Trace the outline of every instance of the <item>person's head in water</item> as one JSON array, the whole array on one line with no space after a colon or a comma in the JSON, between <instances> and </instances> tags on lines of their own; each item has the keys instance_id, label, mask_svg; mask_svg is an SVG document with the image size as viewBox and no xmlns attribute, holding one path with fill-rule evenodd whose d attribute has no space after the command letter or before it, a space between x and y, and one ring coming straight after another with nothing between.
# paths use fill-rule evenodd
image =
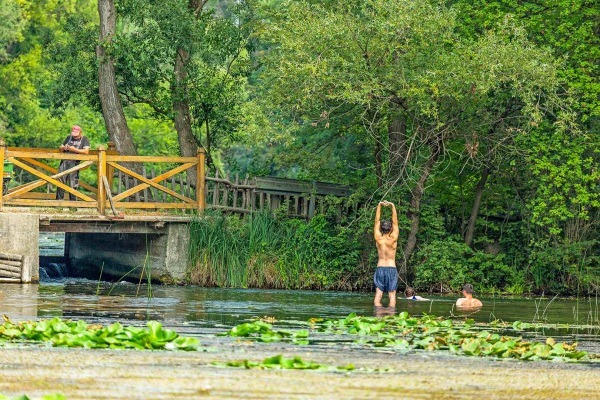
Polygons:
<instances>
[{"instance_id":1,"label":"person's head in water","mask_svg":"<svg viewBox=\"0 0 600 400\"><path fill-rule=\"evenodd\" d=\"M411 287L406 287L405 292L405 297L411 297L415 295L415 292L413 288Z\"/></svg>"},{"instance_id":2,"label":"person's head in water","mask_svg":"<svg viewBox=\"0 0 600 400\"><path fill-rule=\"evenodd\" d=\"M391 232L392 230L392 222L388 220L382 220L380 223L380 230L382 234L387 234Z\"/></svg>"},{"instance_id":3,"label":"person's head in water","mask_svg":"<svg viewBox=\"0 0 600 400\"><path fill-rule=\"evenodd\" d=\"M472 284L466 283L462 288L462 292L472 295L474 293L474 289Z\"/></svg>"}]
</instances>

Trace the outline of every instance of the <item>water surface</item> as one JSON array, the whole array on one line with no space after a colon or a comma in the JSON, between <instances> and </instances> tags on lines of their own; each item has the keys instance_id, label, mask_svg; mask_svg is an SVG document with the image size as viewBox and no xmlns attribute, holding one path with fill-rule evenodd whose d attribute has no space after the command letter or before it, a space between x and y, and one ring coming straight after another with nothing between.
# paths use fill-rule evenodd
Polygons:
<instances>
[{"instance_id":1,"label":"water surface","mask_svg":"<svg viewBox=\"0 0 600 400\"><path fill-rule=\"evenodd\" d=\"M62 278L31 285L0 284L0 311L16 320L39 319L57 316L70 319L82 319L106 323L117 321L139 323L149 320L158 320L169 326L188 325L203 327L232 326L256 317L273 317L279 320L294 320L305 321L313 317L341 318L351 313L368 316L378 314L372 305L373 293L344 292L206 288L194 286L170 286L154 285L149 287L145 284L97 282L78 278ZM460 312L453 305L458 296L428 296L430 301L415 301L398 298L397 312L406 311L411 315L432 314L439 316L461 318L469 317L479 322L503 321L511 323L515 321L537 322L598 327L598 313L600 302L598 298L564 299L545 296L529 297L479 297L485 305L477 312Z\"/></svg>"}]
</instances>

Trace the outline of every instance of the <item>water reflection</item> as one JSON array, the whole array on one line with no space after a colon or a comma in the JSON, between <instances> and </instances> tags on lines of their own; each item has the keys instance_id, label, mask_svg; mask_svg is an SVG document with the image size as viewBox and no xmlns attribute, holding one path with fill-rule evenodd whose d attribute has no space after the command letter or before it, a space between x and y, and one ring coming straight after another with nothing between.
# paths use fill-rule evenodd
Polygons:
<instances>
[{"instance_id":1,"label":"water reflection","mask_svg":"<svg viewBox=\"0 0 600 400\"><path fill-rule=\"evenodd\" d=\"M396 307L379 307L375 306L374 309L374 316L378 317L391 316L395 315L397 311Z\"/></svg>"},{"instance_id":2,"label":"water reflection","mask_svg":"<svg viewBox=\"0 0 600 400\"><path fill-rule=\"evenodd\" d=\"M253 318L269 316L279 321L306 321L312 317L343 318L349 314L385 316L405 311L412 315L432 314L445 317L471 319L482 322L502 321L512 323L518 320L526 322L544 322L550 324L572 324L589 325L587 330L577 332L597 339L600 326L598 319L598 301L593 298L568 299L536 298L503 298L499 297L483 298L484 306L475 312L460 310L455 307L456 297L429 296L432 301L415 301L399 298L395 309L373 309L371 293L293 291L273 290L204 288L192 286L152 286L123 283L117 284L70 278L63 278L35 285L0 284L0 311L14 320L41 319L56 316L106 324L118 321L124 323L142 325L148 320L157 320L168 326L195 329L230 327ZM541 335L548 333L542 330Z\"/></svg>"}]
</instances>

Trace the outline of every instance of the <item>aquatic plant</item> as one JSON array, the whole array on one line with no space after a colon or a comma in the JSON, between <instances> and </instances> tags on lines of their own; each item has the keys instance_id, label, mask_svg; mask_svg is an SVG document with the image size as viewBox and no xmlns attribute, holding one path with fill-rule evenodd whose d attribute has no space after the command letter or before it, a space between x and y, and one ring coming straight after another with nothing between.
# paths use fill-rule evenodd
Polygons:
<instances>
[{"instance_id":1,"label":"aquatic plant","mask_svg":"<svg viewBox=\"0 0 600 400\"><path fill-rule=\"evenodd\" d=\"M65 396L61 394L49 394L41 397L41 400L66 400ZM30 399L27 395L23 395L11 398L8 397L0 394L0 400L30 400Z\"/></svg>"},{"instance_id":2,"label":"aquatic plant","mask_svg":"<svg viewBox=\"0 0 600 400\"><path fill-rule=\"evenodd\" d=\"M568 360L580 360L587 356L586 352L577 350L577 344L557 343L553 338L547 338L545 342L537 342L525 340L521 337L502 335L494 331L493 327L488 325L485 329L481 326L475 327L473 320L467 320L462 322L425 315L421 317L411 317L405 311L395 316L388 316L383 318L363 317L352 314L343 319L333 320L324 320L318 329L328 332L342 332L352 334L367 334L375 328L378 333L377 338L362 341L366 343L378 347L389 346L403 349L446 350L456 354L462 354L472 356L489 356L505 358L515 358L523 360L551 360L555 359ZM521 329L526 327L525 323L514 324L515 329Z\"/></svg>"},{"instance_id":3,"label":"aquatic plant","mask_svg":"<svg viewBox=\"0 0 600 400\"><path fill-rule=\"evenodd\" d=\"M400 351L407 351L413 349L448 351L452 353L473 356L482 356L528 360L593 360L596 356L588 356L587 352L577 350L577 344L558 343L552 338L548 338L543 342L528 341L519 336L511 336L498 333L512 327L489 324L485 326L475 326L473 320L458 321L436 317L432 315L424 315L420 317L409 316L405 311L397 315L380 318L358 316L353 313L342 319L314 319L308 320L312 328L310 332L304 329L296 331L274 329L272 325L259 320L236 326L225 334L232 336L243 336L265 342L286 340L298 344L308 344L312 341L317 340L319 335L356 335L355 343L370 347L384 347ZM517 320L512 326L513 331L520 331L534 326Z\"/></svg>"},{"instance_id":4,"label":"aquatic plant","mask_svg":"<svg viewBox=\"0 0 600 400\"><path fill-rule=\"evenodd\" d=\"M285 340L287 340L297 344L308 344L307 339L310 331L306 330L291 331L287 330L273 330L271 324L259 320L254 322L244 323L236 326L226 333L224 334L226 335L238 337L259 337L261 342L275 342Z\"/></svg>"},{"instance_id":5,"label":"aquatic plant","mask_svg":"<svg viewBox=\"0 0 600 400\"><path fill-rule=\"evenodd\" d=\"M84 321L63 320L57 317L49 320L18 322L14 323L4 315L5 323L0 326L0 342L51 342L53 346L68 347L127 349L134 349L197 350L199 343L198 339L189 337L183 337L172 330L164 329L158 321L147 321L147 328L124 326L118 322L108 326L88 324Z\"/></svg>"},{"instance_id":6,"label":"aquatic plant","mask_svg":"<svg viewBox=\"0 0 600 400\"><path fill-rule=\"evenodd\" d=\"M250 369L252 368L263 369L287 369L310 370L344 371L351 371L355 369L354 364L349 364L345 366L332 366L324 364L315 363L310 361L304 361L301 357L297 356L290 358L286 358L281 355L277 355L265 359L259 362L251 361L246 359L237 361L219 362L213 362L211 365L223 367L234 367Z\"/></svg>"}]
</instances>

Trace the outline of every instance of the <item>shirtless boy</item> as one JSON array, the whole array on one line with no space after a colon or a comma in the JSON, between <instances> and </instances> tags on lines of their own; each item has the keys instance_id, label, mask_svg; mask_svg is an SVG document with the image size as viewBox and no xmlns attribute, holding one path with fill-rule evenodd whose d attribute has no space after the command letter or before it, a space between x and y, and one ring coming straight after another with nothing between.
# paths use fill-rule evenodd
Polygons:
<instances>
[{"instance_id":1,"label":"shirtless boy","mask_svg":"<svg viewBox=\"0 0 600 400\"><path fill-rule=\"evenodd\" d=\"M479 299L473 298L474 289L471 284L468 283L463 286L462 290L463 298L459 298L456 302L456 306L460 308L478 308L482 306L482 302Z\"/></svg>"},{"instance_id":2,"label":"shirtless boy","mask_svg":"<svg viewBox=\"0 0 600 400\"><path fill-rule=\"evenodd\" d=\"M389 301L388 307L395 307L396 303L396 292L398 285L398 274L395 263L397 244L399 233L397 213L394 204L388 201L382 201L377 205L374 227L374 237L378 253L378 265L374 277L374 283L376 287L376 292L374 302L374 307L383 307L381 302L384 291L388 293ZM381 221L380 219L382 206L391 207L392 221L387 220Z\"/></svg>"}]
</instances>

